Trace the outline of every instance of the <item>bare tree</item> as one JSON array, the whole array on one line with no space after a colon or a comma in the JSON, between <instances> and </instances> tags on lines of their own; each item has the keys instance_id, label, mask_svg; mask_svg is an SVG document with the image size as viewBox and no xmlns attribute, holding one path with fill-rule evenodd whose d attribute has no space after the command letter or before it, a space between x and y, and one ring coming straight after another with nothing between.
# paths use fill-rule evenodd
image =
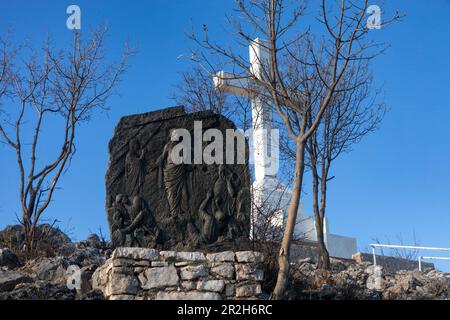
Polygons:
<instances>
[{"instance_id":1,"label":"bare tree","mask_svg":"<svg viewBox=\"0 0 450 320\"><path fill-rule=\"evenodd\" d=\"M173 99L179 104L187 107L190 112L194 112L208 110L221 114L227 115L227 107L225 94L215 89L212 83L210 74L204 70L201 66L196 66L190 71L185 71L180 74L181 80L176 87L177 91L173 94Z\"/></svg>"},{"instance_id":2,"label":"bare tree","mask_svg":"<svg viewBox=\"0 0 450 320\"><path fill-rule=\"evenodd\" d=\"M9 94L11 90L12 78L12 64L14 60L17 53L17 48L13 47L11 43L10 35L9 33L4 37L0 37L0 98L0 103L1 103L1 99ZM2 113L1 104L0 105L0 116Z\"/></svg>"},{"instance_id":3,"label":"bare tree","mask_svg":"<svg viewBox=\"0 0 450 320\"><path fill-rule=\"evenodd\" d=\"M368 60L361 60L349 66L337 88L336 92L316 131L310 136L307 142L308 160L307 165L311 170L312 180L312 200L319 253L318 268L329 269L329 254L326 247L324 237L324 222L326 211L328 182L335 177L330 175L330 169L332 164L342 153L350 151L352 146L360 141L363 137L377 129L384 116L386 109L384 103L378 103L378 93L371 94L372 80L372 74L368 68ZM308 114L310 125L314 115ZM313 106L316 99L308 102Z\"/></svg>"},{"instance_id":4,"label":"bare tree","mask_svg":"<svg viewBox=\"0 0 450 320\"><path fill-rule=\"evenodd\" d=\"M216 89L211 78L215 73L211 74L206 68L201 65L201 61L195 61L193 68L180 74L180 80L172 97L178 105L184 105L189 112L193 112L209 110L227 117L234 122L237 126L245 131L253 127L252 120L252 106L249 100L241 97L231 96L225 92ZM265 257L264 266L264 273L266 277L263 290L272 290L276 280L277 256L284 229L282 218L283 207L282 200L288 189L286 185L279 183L278 187L264 197L259 197L257 202L253 196L251 205L252 211L250 222L250 237L253 250L263 252ZM279 171L287 176L288 186L291 181L289 171L285 165L288 160L292 160L290 153L286 155L286 162L283 162L283 168ZM251 194L262 194L258 187L252 185ZM276 121L275 128L284 129L280 123ZM300 234L296 236L300 242L305 235ZM214 71L220 71L222 67L215 67ZM290 152L291 148L287 148L286 152ZM281 153L286 149L282 148Z\"/></svg>"},{"instance_id":5,"label":"bare tree","mask_svg":"<svg viewBox=\"0 0 450 320\"><path fill-rule=\"evenodd\" d=\"M288 187L280 183L272 193L266 194L265 197L259 197L255 202L255 198L252 199L251 232L251 241L253 250L263 253L265 258L263 266L265 278L263 286L263 291L268 291L272 290L276 283L277 277L278 257L279 245L282 240L286 222L282 219L285 208L283 199L286 192L289 192ZM297 243L303 246L308 240L306 232L296 232L292 243ZM257 187L253 186L252 193L258 192ZM304 221L299 219L296 224L301 225Z\"/></svg>"},{"instance_id":6,"label":"bare tree","mask_svg":"<svg viewBox=\"0 0 450 320\"><path fill-rule=\"evenodd\" d=\"M305 7L302 1L296 2L292 5L284 0L237 0L238 18L227 18L234 31L236 43L245 48L258 35L265 38L267 43L262 45L269 54L270 60L262 71L262 76L253 73L246 60L235 48L218 44L210 40L204 27L203 38L194 32L190 37L202 48L214 56L224 59L238 78L246 78L252 81L259 95L264 95L272 101L278 116L283 122L295 146L295 155L294 176L291 200L288 209L288 215L278 259L279 269L277 283L271 297L277 299L283 298L289 275L289 254L301 196L305 163L305 152L308 139L314 134L322 120L324 114L333 100L341 81L349 66L358 60L370 60L379 54L385 47L366 39L369 30L366 25L366 11L369 5L368 0L357 2L348 0L334 1L323 0L320 5L319 19L322 24L321 37L314 37L307 26L300 29L308 31L300 32L295 29L304 12ZM317 110L313 111L306 97L312 94L318 99ZM314 93L315 82L321 82L322 91ZM304 65L302 74L297 73L298 68L291 67L299 64Z\"/></svg>"},{"instance_id":7,"label":"bare tree","mask_svg":"<svg viewBox=\"0 0 450 320\"><path fill-rule=\"evenodd\" d=\"M176 103L187 108L188 112L195 112L209 110L233 120L237 127L245 131L252 127L251 108L251 104L248 100L238 97L231 97L225 93L215 88L212 79L212 73L202 66L197 60L191 71L185 71L180 73L180 80L175 87L176 91L172 96ZM220 70L220 67L215 67L214 70Z\"/></svg>"},{"instance_id":8,"label":"bare tree","mask_svg":"<svg viewBox=\"0 0 450 320\"><path fill-rule=\"evenodd\" d=\"M19 170L21 219L25 234L25 241L27 256L32 254L36 244L36 228L44 212L50 204L61 177L68 168L71 160L76 151L75 142L79 125L90 120L97 109L107 109L107 102L124 71L130 52L126 50L119 63L107 63L104 52L104 42L107 28L99 28L85 42L79 33L74 33L72 46L69 50L55 51L48 40L40 52L32 52L19 66L10 61L10 73L12 97L0 124L0 134L4 141L15 151ZM42 146L48 144L48 137L42 127L50 122L59 133L60 144L54 146L55 155L44 154Z\"/></svg>"}]
</instances>

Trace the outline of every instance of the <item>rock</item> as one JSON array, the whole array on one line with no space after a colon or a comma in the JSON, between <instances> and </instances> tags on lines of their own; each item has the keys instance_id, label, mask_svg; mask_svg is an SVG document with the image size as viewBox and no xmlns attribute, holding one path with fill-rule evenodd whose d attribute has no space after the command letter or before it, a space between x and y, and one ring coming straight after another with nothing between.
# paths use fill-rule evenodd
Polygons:
<instances>
[{"instance_id":1,"label":"rock","mask_svg":"<svg viewBox=\"0 0 450 320\"><path fill-rule=\"evenodd\" d=\"M426 276L430 278L449 278L450 276L450 274L436 270L430 270L427 274L426 272Z\"/></svg>"},{"instance_id":2,"label":"rock","mask_svg":"<svg viewBox=\"0 0 450 320\"><path fill-rule=\"evenodd\" d=\"M169 263L164 261L152 261L151 264L152 267L165 267L169 266Z\"/></svg>"},{"instance_id":3,"label":"rock","mask_svg":"<svg viewBox=\"0 0 450 320\"><path fill-rule=\"evenodd\" d=\"M109 297L115 295L122 295L124 294L133 295L137 294L139 287L139 282L137 278L131 274L127 274L120 272L116 272L112 270L109 281L108 282L106 288L105 296Z\"/></svg>"},{"instance_id":4,"label":"rock","mask_svg":"<svg viewBox=\"0 0 450 320\"><path fill-rule=\"evenodd\" d=\"M235 295L235 286L232 284L227 284L225 288L225 293L226 297L231 297Z\"/></svg>"},{"instance_id":5,"label":"rock","mask_svg":"<svg viewBox=\"0 0 450 320\"><path fill-rule=\"evenodd\" d=\"M242 267L238 267L243 283L236 283L235 276L235 262L220 262L215 260L231 260L229 253L211 256L209 261L202 252L187 252L160 254L152 249L132 248L119 248L111 253L111 257L99 266L94 262L106 260L106 251L77 243L74 247L75 251L66 256L59 256L52 258L40 258L29 262L15 274L7 274L6 268L1 269L2 273L0 280L0 299L51 299L74 300L152 300L156 298L163 299L209 299L236 298L237 290L235 286L241 287L239 291L243 299L256 299L261 289L255 279L259 279L258 272L259 263L242 264ZM170 261L160 261L166 258Z\"/></svg>"},{"instance_id":6,"label":"rock","mask_svg":"<svg viewBox=\"0 0 450 320\"><path fill-rule=\"evenodd\" d=\"M6 267L12 269L16 268L20 266L20 262L18 258L10 249L6 248L2 249L0 249L0 267Z\"/></svg>"},{"instance_id":7,"label":"rock","mask_svg":"<svg viewBox=\"0 0 450 320\"><path fill-rule=\"evenodd\" d=\"M145 290L168 287L178 286L179 282L179 279L176 268L173 266L168 266L170 267L152 268L147 269L144 273L139 276L139 279L141 283L141 287Z\"/></svg>"},{"instance_id":8,"label":"rock","mask_svg":"<svg viewBox=\"0 0 450 320\"><path fill-rule=\"evenodd\" d=\"M81 296L85 295L86 294L92 290L91 279L93 274L95 270L93 268L89 267L84 267L80 269L80 277L79 281L80 281L79 285L77 289L77 294Z\"/></svg>"},{"instance_id":9,"label":"rock","mask_svg":"<svg viewBox=\"0 0 450 320\"><path fill-rule=\"evenodd\" d=\"M109 280L109 276L113 268L112 265L112 259L109 259L104 265L96 269L92 277L91 283L94 290L96 289L101 290L104 294L106 291L106 286Z\"/></svg>"},{"instance_id":10,"label":"rock","mask_svg":"<svg viewBox=\"0 0 450 320\"><path fill-rule=\"evenodd\" d=\"M382 291L384 289L383 272L383 268L384 267L376 265L378 266L371 266L366 269L366 273L370 274L369 275L367 279L366 285L367 289L372 290Z\"/></svg>"},{"instance_id":11,"label":"rock","mask_svg":"<svg viewBox=\"0 0 450 320\"><path fill-rule=\"evenodd\" d=\"M390 282L390 286L383 292L383 298L388 299L404 300L405 299L411 300L412 299L448 299L449 293L449 280L445 277L430 277L416 270L414 271L399 271Z\"/></svg>"},{"instance_id":12,"label":"rock","mask_svg":"<svg viewBox=\"0 0 450 320\"><path fill-rule=\"evenodd\" d=\"M43 281L38 280L34 282L18 284L13 291L0 293L0 300L76 300L76 295L75 291L67 288L67 286L59 284L53 284Z\"/></svg>"},{"instance_id":13,"label":"rock","mask_svg":"<svg viewBox=\"0 0 450 320\"><path fill-rule=\"evenodd\" d=\"M130 301L135 300L135 296L133 295L113 295L109 297L109 300L113 300L126 301Z\"/></svg>"},{"instance_id":14,"label":"rock","mask_svg":"<svg viewBox=\"0 0 450 320\"><path fill-rule=\"evenodd\" d=\"M134 267L134 274L140 274L144 272L146 272L144 271L148 268L140 267Z\"/></svg>"},{"instance_id":15,"label":"rock","mask_svg":"<svg viewBox=\"0 0 450 320\"><path fill-rule=\"evenodd\" d=\"M306 257L308 258L299 259L295 261L295 263L300 265L303 264L308 263L312 264L313 263L313 259L310 257Z\"/></svg>"},{"instance_id":16,"label":"rock","mask_svg":"<svg viewBox=\"0 0 450 320\"><path fill-rule=\"evenodd\" d=\"M120 247L115 249L112 255L112 258L115 259L121 258L137 260L143 260L154 261L159 259L159 252L153 249L141 248Z\"/></svg>"},{"instance_id":17,"label":"rock","mask_svg":"<svg viewBox=\"0 0 450 320\"><path fill-rule=\"evenodd\" d=\"M101 250L91 247L87 247L79 243L65 243L71 247L66 247L67 251L62 247L56 248L55 252L58 256L49 258L43 257L28 261L22 268L16 269L15 273L4 273L7 271L0 268L1 272L0 278L1 287L10 291L0 294L0 299L16 299L37 300L46 299L69 300L77 299L80 300L95 300L104 299L103 291L99 296L98 292L102 290L106 291L106 284L109 279L110 261L104 265L105 259L105 253ZM65 242L68 239L62 236L56 237ZM96 284L98 288L92 290L91 282ZM97 276L93 278L94 271L98 271ZM49 228L48 232L53 232ZM56 230L53 234L58 234ZM8 230L14 230L13 227Z\"/></svg>"},{"instance_id":18,"label":"rock","mask_svg":"<svg viewBox=\"0 0 450 320\"><path fill-rule=\"evenodd\" d=\"M206 280L202 281L199 281L197 284L197 290L200 291L208 291L217 292L219 293L223 291L225 286L225 282L222 280Z\"/></svg>"},{"instance_id":19,"label":"rock","mask_svg":"<svg viewBox=\"0 0 450 320\"><path fill-rule=\"evenodd\" d=\"M33 280L28 276L23 274L15 271L4 270L0 269L0 292L8 291L12 291L15 287L18 284L31 282Z\"/></svg>"},{"instance_id":20,"label":"rock","mask_svg":"<svg viewBox=\"0 0 450 320\"><path fill-rule=\"evenodd\" d=\"M99 300L105 300L105 298L102 291L98 289L94 289L96 290L92 290L86 293L81 295L78 300L86 300L90 301Z\"/></svg>"},{"instance_id":21,"label":"rock","mask_svg":"<svg viewBox=\"0 0 450 320\"><path fill-rule=\"evenodd\" d=\"M38 253L48 255L54 256L64 252L67 244L71 242L71 239L63 232L59 229L49 224L41 224L36 227L35 234L36 239L39 239L36 249L37 249ZM0 231L0 243L8 243L9 247L19 248L23 247L25 239L25 233L22 225L11 225L13 226L8 226L4 229Z\"/></svg>"},{"instance_id":22,"label":"rock","mask_svg":"<svg viewBox=\"0 0 450 320\"><path fill-rule=\"evenodd\" d=\"M173 261L190 262L202 262L206 261L206 259L205 255L201 252L185 252L165 251L161 251L160 254L162 259L167 260Z\"/></svg>"},{"instance_id":23,"label":"rock","mask_svg":"<svg viewBox=\"0 0 450 320\"><path fill-rule=\"evenodd\" d=\"M225 251L227 252L224 252L208 254L207 255L206 257L208 261L213 262L234 262L235 260L235 256L234 252L230 251Z\"/></svg>"},{"instance_id":24,"label":"rock","mask_svg":"<svg viewBox=\"0 0 450 320\"><path fill-rule=\"evenodd\" d=\"M95 248L99 249L103 247L103 244L100 238L97 234L90 234L87 239L87 241L88 245L94 248Z\"/></svg>"},{"instance_id":25,"label":"rock","mask_svg":"<svg viewBox=\"0 0 450 320\"><path fill-rule=\"evenodd\" d=\"M259 296L261 293L262 292L260 284L245 284L247 285L243 285L236 287L236 297L239 298L250 297Z\"/></svg>"},{"instance_id":26,"label":"rock","mask_svg":"<svg viewBox=\"0 0 450 320\"><path fill-rule=\"evenodd\" d=\"M68 243L72 240L63 232L58 228L55 227L48 224L41 224L36 227L36 237L38 238L42 237L43 238L51 239L52 243L56 245L57 244ZM11 242L16 246L20 246L24 240L24 229L22 225L11 225L0 231L0 239Z\"/></svg>"},{"instance_id":27,"label":"rock","mask_svg":"<svg viewBox=\"0 0 450 320\"><path fill-rule=\"evenodd\" d=\"M125 259L119 258L121 259L112 259L112 266L115 267L128 267L141 268L145 268L151 266L157 266L157 262L154 261L152 262L145 260L137 260ZM159 266L163 266L165 265L161 265Z\"/></svg>"},{"instance_id":28,"label":"rock","mask_svg":"<svg viewBox=\"0 0 450 320\"><path fill-rule=\"evenodd\" d=\"M70 243L71 241L70 237L60 230L60 229L48 224L42 224L37 227L37 238L41 238L41 235L45 235L44 238L51 239L52 243L55 245L67 243Z\"/></svg>"},{"instance_id":29,"label":"rock","mask_svg":"<svg viewBox=\"0 0 450 320\"><path fill-rule=\"evenodd\" d=\"M247 251L242 251L240 252L236 252L236 258L239 263L262 263L264 259L263 255L259 252Z\"/></svg>"},{"instance_id":30,"label":"rock","mask_svg":"<svg viewBox=\"0 0 450 320\"><path fill-rule=\"evenodd\" d=\"M221 263L219 264L214 264L211 269L211 273L219 276L226 279L232 279L234 278L235 270L234 265L231 263Z\"/></svg>"},{"instance_id":31,"label":"rock","mask_svg":"<svg viewBox=\"0 0 450 320\"><path fill-rule=\"evenodd\" d=\"M330 258L330 269L334 271L339 272L347 269L348 265L339 259L334 258Z\"/></svg>"},{"instance_id":32,"label":"rock","mask_svg":"<svg viewBox=\"0 0 450 320\"><path fill-rule=\"evenodd\" d=\"M98 267L104 264L106 260L105 256L99 249L91 247L86 247L88 248L83 248L75 250L72 254L69 255L67 259L70 265L77 265L81 267L94 266Z\"/></svg>"},{"instance_id":33,"label":"rock","mask_svg":"<svg viewBox=\"0 0 450 320\"><path fill-rule=\"evenodd\" d=\"M449 299L449 280L446 273L435 271L423 273L416 270L410 271L404 270L393 273L387 272L379 266L367 265L367 263L357 263L346 260L335 261L332 262L339 267L332 267L330 271L317 270L314 264L304 263L300 265L293 263L291 269L291 277L294 290L290 290L290 297L296 299L324 299L369 300L377 299L392 300L445 299Z\"/></svg>"},{"instance_id":34,"label":"rock","mask_svg":"<svg viewBox=\"0 0 450 320\"><path fill-rule=\"evenodd\" d=\"M365 272L369 274L369 275L382 276L383 276L383 267L379 265L371 265L365 269Z\"/></svg>"},{"instance_id":35,"label":"rock","mask_svg":"<svg viewBox=\"0 0 450 320\"><path fill-rule=\"evenodd\" d=\"M264 280L264 272L256 266L252 264L236 264L235 268L236 270L236 281L253 280L260 281Z\"/></svg>"},{"instance_id":36,"label":"rock","mask_svg":"<svg viewBox=\"0 0 450 320\"><path fill-rule=\"evenodd\" d=\"M308 274L316 270L316 265L311 263L303 263L298 266L298 270L304 274Z\"/></svg>"},{"instance_id":37,"label":"rock","mask_svg":"<svg viewBox=\"0 0 450 320\"><path fill-rule=\"evenodd\" d=\"M62 243L62 244L59 251L55 252L55 256L57 255L61 255L66 256L72 253L77 250L82 249L86 247L83 243L83 242L74 243L72 242L64 242L66 243Z\"/></svg>"},{"instance_id":38,"label":"rock","mask_svg":"<svg viewBox=\"0 0 450 320\"><path fill-rule=\"evenodd\" d=\"M21 248L24 241L24 235L25 237L24 229L22 225L11 225L4 228L4 229L0 231L0 242L5 243L11 243L12 246L16 247Z\"/></svg>"},{"instance_id":39,"label":"rock","mask_svg":"<svg viewBox=\"0 0 450 320\"><path fill-rule=\"evenodd\" d=\"M67 269L70 264L65 258L61 257L57 257L53 258L42 258L35 260L30 261L24 266L24 270L28 273L36 276L40 280L48 281L48 282L60 284L66 284L67 278Z\"/></svg>"},{"instance_id":40,"label":"rock","mask_svg":"<svg viewBox=\"0 0 450 320\"><path fill-rule=\"evenodd\" d=\"M183 292L167 292L161 291L157 293L156 300L221 300L222 298L220 294L213 292L199 292L195 291Z\"/></svg>"},{"instance_id":41,"label":"rock","mask_svg":"<svg viewBox=\"0 0 450 320\"><path fill-rule=\"evenodd\" d=\"M184 267L190 265L190 263L185 261L183 262L176 262L174 263L175 267Z\"/></svg>"},{"instance_id":42,"label":"rock","mask_svg":"<svg viewBox=\"0 0 450 320\"><path fill-rule=\"evenodd\" d=\"M177 259L177 251L160 251L160 255L161 259L165 260L176 261Z\"/></svg>"},{"instance_id":43,"label":"rock","mask_svg":"<svg viewBox=\"0 0 450 320\"><path fill-rule=\"evenodd\" d=\"M197 287L197 283L194 281L183 281L181 285L183 289L188 290L195 290Z\"/></svg>"},{"instance_id":44,"label":"rock","mask_svg":"<svg viewBox=\"0 0 450 320\"><path fill-rule=\"evenodd\" d=\"M321 289L320 293L321 299L324 299L331 300L335 299L338 293L338 290L333 286L328 284L324 284Z\"/></svg>"},{"instance_id":45,"label":"rock","mask_svg":"<svg viewBox=\"0 0 450 320\"><path fill-rule=\"evenodd\" d=\"M189 266L181 268L180 276L182 280L194 280L203 277L207 276L208 273L205 266L203 265L199 265L197 266Z\"/></svg>"}]
</instances>

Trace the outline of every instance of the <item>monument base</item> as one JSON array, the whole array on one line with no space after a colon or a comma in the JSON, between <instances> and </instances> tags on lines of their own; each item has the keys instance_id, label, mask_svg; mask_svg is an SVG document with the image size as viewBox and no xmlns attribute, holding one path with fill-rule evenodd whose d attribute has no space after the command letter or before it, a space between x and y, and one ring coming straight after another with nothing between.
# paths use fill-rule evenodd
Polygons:
<instances>
[{"instance_id":1,"label":"monument base","mask_svg":"<svg viewBox=\"0 0 450 320\"><path fill-rule=\"evenodd\" d=\"M215 253L164 251L142 248L128 248L122 247L116 249L109 260L101 267L96 270L92 278L93 289L100 289L108 300L247 300L259 299L261 292L261 286L264 276L261 266L264 257L260 252L246 251L237 252L229 251Z\"/></svg>"}]
</instances>

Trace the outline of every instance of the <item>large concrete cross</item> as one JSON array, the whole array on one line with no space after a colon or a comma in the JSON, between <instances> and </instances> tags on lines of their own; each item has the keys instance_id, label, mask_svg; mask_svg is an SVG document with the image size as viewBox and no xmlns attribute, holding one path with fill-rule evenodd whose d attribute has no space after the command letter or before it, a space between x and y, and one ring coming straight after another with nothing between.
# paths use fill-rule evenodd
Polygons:
<instances>
[{"instance_id":1,"label":"large concrete cross","mask_svg":"<svg viewBox=\"0 0 450 320\"><path fill-rule=\"evenodd\" d=\"M254 79L264 80L265 75L268 69L270 55L267 49L269 45L263 40L257 38L249 45L250 65L250 70L253 76L243 77L221 71L214 78L214 84L216 89L251 99L252 104L253 146L253 150L255 169L255 180L259 182L276 177L278 168L278 151L275 137L272 133L273 125L273 114L271 100L264 95ZM277 150L275 154L270 150Z\"/></svg>"}]
</instances>

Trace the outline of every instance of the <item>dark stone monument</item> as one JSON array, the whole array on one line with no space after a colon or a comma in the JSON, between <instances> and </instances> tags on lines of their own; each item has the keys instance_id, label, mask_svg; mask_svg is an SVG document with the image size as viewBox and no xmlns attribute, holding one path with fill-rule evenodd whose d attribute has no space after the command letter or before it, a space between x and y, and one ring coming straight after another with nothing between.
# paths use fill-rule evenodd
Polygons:
<instances>
[{"instance_id":1,"label":"dark stone monument","mask_svg":"<svg viewBox=\"0 0 450 320\"><path fill-rule=\"evenodd\" d=\"M122 118L109 145L110 161L106 177L106 206L112 241L115 246L135 246L162 249L183 250L200 248L204 250L247 249L250 225L250 177L248 163L248 147L245 142L245 164L219 164L196 164L192 162L174 163L169 155L180 141L172 141L173 129L186 129L191 135L191 159L194 160L194 150L199 142L194 140L194 123L201 123L203 132L209 129L217 129L223 133L225 154L226 129L236 129L235 125L227 118L209 111L187 114L182 107L175 107L148 113L129 116ZM212 142L204 142L201 138L200 148L204 149ZM237 141L234 145L234 153L237 157Z\"/></svg>"}]
</instances>

